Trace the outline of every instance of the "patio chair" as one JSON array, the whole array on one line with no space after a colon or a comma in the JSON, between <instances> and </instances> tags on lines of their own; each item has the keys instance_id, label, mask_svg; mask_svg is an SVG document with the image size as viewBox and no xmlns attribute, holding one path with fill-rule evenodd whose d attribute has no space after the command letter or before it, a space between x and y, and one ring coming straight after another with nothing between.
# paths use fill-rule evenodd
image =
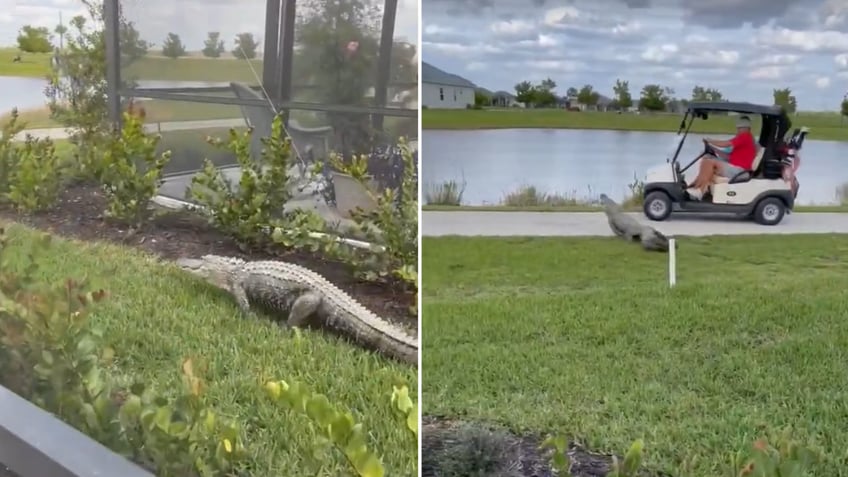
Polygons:
<instances>
[{"instance_id":1,"label":"patio chair","mask_svg":"<svg viewBox=\"0 0 848 477\"><path fill-rule=\"evenodd\" d=\"M297 161L290 170L290 176L299 178L297 185L298 190L314 184L308 184L309 177L308 172L309 166L319 160L324 160L329 152L329 138L332 134L332 127L305 128L294 120L289 120L286 130L292 141L293 151ZM275 115L269 103L269 107L253 106L241 106L242 113L248 126L253 127L253 133L251 141L251 152L255 158L261 157L263 145L262 138L269 137L271 133L272 125ZM230 85L236 97L242 99L252 99L267 100L264 96L251 88L247 84L238 82L231 82Z\"/></svg>"}]
</instances>

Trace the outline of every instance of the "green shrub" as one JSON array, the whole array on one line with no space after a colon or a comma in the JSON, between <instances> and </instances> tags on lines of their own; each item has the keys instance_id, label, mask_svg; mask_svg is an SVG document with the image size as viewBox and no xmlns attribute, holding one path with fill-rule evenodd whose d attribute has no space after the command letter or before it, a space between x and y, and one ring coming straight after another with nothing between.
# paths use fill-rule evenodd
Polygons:
<instances>
[{"instance_id":1,"label":"green shrub","mask_svg":"<svg viewBox=\"0 0 848 477\"><path fill-rule=\"evenodd\" d=\"M289 409L307 415L321 434L321 439L316 443L315 472L320 468L322 461L330 458L327 454L334 449L342 454L353 470L359 477L384 477L385 469L378 455L367 447L368 434L362 424L356 422L350 411L340 409L330 403L326 396L312 392L303 384L298 382L288 383L284 381L270 381L265 384L266 395L275 402L285 405ZM410 399L407 386L394 387L391 402L393 410L404 418L404 424L412 433L411 438L404 444L410 452L417 454L417 405Z\"/></svg>"},{"instance_id":2,"label":"green shrub","mask_svg":"<svg viewBox=\"0 0 848 477\"><path fill-rule=\"evenodd\" d=\"M112 218L133 226L138 226L148 218L151 210L150 201L157 193L163 183L162 172L170 159L170 150L158 155L156 150L161 136L145 134L141 120L131 115L124 113L124 123L120 135L109 140L103 152L99 175L108 200L106 215Z\"/></svg>"},{"instance_id":3,"label":"green shrub","mask_svg":"<svg viewBox=\"0 0 848 477\"><path fill-rule=\"evenodd\" d=\"M30 212L41 211L53 205L57 199L65 172L66 164L57 156L54 144L50 139L40 139L26 134L24 142L15 142L13 138L24 130L25 124L19 123L18 109L13 109L8 122L3 125L0 141L0 193L5 201L11 202L19 211Z\"/></svg>"},{"instance_id":4,"label":"green shrub","mask_svg":"<svg viewBox=\"0 0 848 477\"><path fill-rule=\"evenodd\" d=\"M159 477L223 477L232 474L248 455L236 426L218 417L203 401L202 383L195 375L191 359L183 362L183 371L186 387L175 399L168 399L139 383L127 389L115 387L107 370L113 361L114 351L99 344L99 331L90 327L87 313L107 296L104 290L88 291L84 284L70 279L56 284L37 280L40 274L37 258L50 243L51 235L43 234L40 239L22 246L30 247L12 258L6 250L8 238L0 232L0 374L0 383L115 451L155 471Z\"/></svg>"},{"instance_id":5,"label":"green shrub","mask_svg":"<svg viewBox=\"0 0 848 477\"><path fill-rule=\"evenodd\" d=\"M353 220L362 231L368 242L375 244L369 249L346 249L346 260L357 268L368 280L376 280L390 276L394 276L417 288L418 230L418 198L417 165L412 153L404 138L400 138L399 144L403 161L403 176L398 190L389 188L382 191L376 191L371 183L366 164L367 159L363 156L355 157L348 163L343 163L338 156L331 156L332 165L342 172L351 176L365 188L377 205L371 211L356 210L351 213Z\"/></svg>"},{"instance_id":6,"label":"green shrub","mask_svg":"<svg viewBox=\"0 0 848 477\"><path fill-rule=\"evenodd\" d=\"M425 193L425 204L430 205L457 206L461 205L466 185L465 180L461 184L456 181L452 180L440 184L428 187Z\"/></svg>"},{"instance_id":7,"label":"green shrub","mask_svg":"<svg viewBox=\"0 0 848 477\"><path fill-rule=\"evenodd\" d=\"M278 231L278 241L290 246L296 246L309 239L308 234L310 230L323 230L325 226L322 219L314 214L301 210L286 212L282 208L291 198L292 183L288 174L292 156L290 139L283 134L282 117L278 116L273 122L271 136L262 140L264 147L260 158L254 158L250 148L252 129L241 133L231 128L227 141L217 138L207 138L211 144L228 150L234 154L240 167L241 174L237 189L210 160L205 161L202 170L193 177L187 195L208 212L210 221L215 227L230 235L239 242L246 245L266 245L267 237L264 232L268 227Z\"/></svg>"}]
</instances>

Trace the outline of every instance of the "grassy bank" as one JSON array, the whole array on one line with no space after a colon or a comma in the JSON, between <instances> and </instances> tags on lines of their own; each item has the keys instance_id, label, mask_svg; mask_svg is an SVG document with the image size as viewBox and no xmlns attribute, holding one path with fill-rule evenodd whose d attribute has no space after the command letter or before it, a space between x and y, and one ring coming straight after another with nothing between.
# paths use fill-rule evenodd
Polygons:
<instances>
[{"instance_id":1,"label":"grassy bank","mask_svg":"<svg viewBox=\"0 0 848 477\"><path fill-rule=\"evenodd\" d=\"M245 60L239 60L230 56L215 59L198 56L190 56L174 59L168 58L152 52L122 69L122 76L126 79L172 81L198 81L221 82L236 81L255 82L256 78L251 70L250 65L259 72L262 72L262 61L258 59L251 60L249 65ZM16 48L0 48L0 76L37 77L46 77L50 72L50 64L51 54L22 53ZM18 63L12 63L13 58L20 54L22 61Z\"/></svg>"},{"instance_id":2,"label":"grassy bank","mask_svg":"<svg viewBox=\"0 0 848 477\"><path fill-rule=\"evenodd\" d=\"M143 107L146 113L145 122L150 123L177 121L228 119L241 119L243 115L238 106L194 102L157 100L144 100L138 102L137 105ZM45 107L19 111L20 120L26 123L27 128L45 128L62 127L59 123L51 118L49 108ZM6 112L0 118L0 122L8 121L10 113Z\"/></svg>"},{"instance_id":3,"label":"grassy bank","mask_svg":"<svg viewBox=\"0 0 848 477\"><path fill-rule=\"evenodd\" d=\"M104 345L113 347L118 362L110 369L110 377L125 383L142 382L162 391L182 389L180 363L185 356L204 366L205 399L218 413L243 425L253 467L248 475L300 475L315 454L318 432L304 415L287 411L264 396L261 385L270 378L301 381L328 397L329 401L350 409L370 433L369 444L381 454L389 475L413 475L416 468L415 456L396 443L409 440L408 432L392 413L389 396L393 385L407 382L414 394L417 381L415 370L382 359L320 331L288 331L266 320L242 320L232 298L141 252L116 246L56 239L54 246L39 256L41 278L54 282L69 277L88 277L92 289L105 288L111 295L93 311L91 325L102 330ZM320 475L343 475L350 466L340 454L326 453ZM22 250L37 237L30 228L6 225L12 238L9 247Z\"/></svg>"},{"instance_id":4,"label":"grassy bank","mask_svg":"<svg viewBox=\"0 0 848 477\"><path fill-rule=\"evenodd\" d=\"M748 448L753 440L769 431L792 425L795 437L821 447L828 459L809 475L844 475L844 454L848 444L848 431L842 426L848 379L842 371L848 347L848 329L842 324L848 298L839 284L848 270L848 240L843 236L682 238L678 252L678 288L668 291L666 255L645 253L635 246L615 239L512 238L425 238L422 243L424 276L422 335L425 339L422 368L424 413L504 425L519 433L562 433L580 437L591 449L622 452L637 437L646 441L648 468L691 477L726 476L729 453Z\"/></svg>"},{"instance_id":5,"label":"grassy bank","mask_svg":"<svg viewBox=\"0 0 848 477\"><path fill-rule=\"evenodd\" d=\"M476 129L523 128L604 129L609 130L663 132L677 132L682 115L662 113L654 114L619 114L612 112L572 112L559 109L512 109L463 110L422 109L422 129L450 129L455 130ZM807 126L811 128L810 139L821 140L848 141L848 121L844 126L838 113L815 113L801 112L791 118L795 126ZM714 116L705 121L699 119L690 131L700 134L731 134L734 130L733 119L727 116ZM758 117L755 121L755 128L759 127Z\"/></svg>"}]
</instances>

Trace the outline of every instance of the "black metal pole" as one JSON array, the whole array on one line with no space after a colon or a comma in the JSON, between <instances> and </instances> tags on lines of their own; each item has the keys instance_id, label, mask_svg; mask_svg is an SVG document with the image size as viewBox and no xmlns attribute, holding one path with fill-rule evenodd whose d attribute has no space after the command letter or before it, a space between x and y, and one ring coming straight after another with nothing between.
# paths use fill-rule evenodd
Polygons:
<instances>
[{"instance_id":1,"label":"black metal pole","mask_svg":"<svg viewBox=\"0 0 848 477\"><path fill-rule=\"evenodd\" d=\"M104 34L106 61L107 99L109 119L117 128L121 128L121 98L119 93L121 78L120 72L121 64L120 39L120 9L119 0L104 0Z\"/></svg>"},{"instance_id":2,"label":"black metal pole","mask_svg":"<svg viewBox=\"0 0 848 477\"><path fill-rule=\"evenodd\" d=\"M281 0L266 0L265 34L263 58L262 85L269 95L274 96L278 88L277 67L278 48L281 10ZM273 101L276 98L268 98Z\"/></svg>"},{"instance_id":3,"label":"black metal pole","mask_svg":"<svg viewBox=\"0 0 848 477\"><path fill-rule=\"evenodd\" d=\"M296 11L296 0L284 0L283 5L283 12L281 20L280 37L278 63L279 81L278 98L280 102L289 102L292 98L292 87L294 46ZM282 111L287 123L289 118L288 110Z\"/></svg>"},{"instance_id":4,"label":"black metal pole","mask_svg":"<svg viewBox=\"0 0 848 477\"><path fill-rule=\"evenodd\" d=\"M378 60L377 76L375 83L374 102L376 107L385 107L387 100L387 92L391 71L391 59L394 40L394 30L396 18L398 0L386 0L382 20L380 48ZM381 132L383 127L384 117L382 114L372 115L372 126L376 132Z\"/></svg>"}]
</instances>

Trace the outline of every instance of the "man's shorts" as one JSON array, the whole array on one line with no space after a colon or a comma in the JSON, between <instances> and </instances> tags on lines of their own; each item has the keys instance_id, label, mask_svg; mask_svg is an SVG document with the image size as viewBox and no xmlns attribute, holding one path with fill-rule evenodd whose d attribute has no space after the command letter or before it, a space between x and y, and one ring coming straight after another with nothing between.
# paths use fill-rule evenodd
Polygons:
<instances>
[{"instance_id":1,"label":"man's shorts","mask_svg":"<svg viewBox=\"0 0 848 477\"><path fill-rule=\"evenodd\" d=\"M722 162L720 170L720 175L727 178L732 178L739 173L744 171L744 169L726 162Z\"/></svg>"}]
</instances>

